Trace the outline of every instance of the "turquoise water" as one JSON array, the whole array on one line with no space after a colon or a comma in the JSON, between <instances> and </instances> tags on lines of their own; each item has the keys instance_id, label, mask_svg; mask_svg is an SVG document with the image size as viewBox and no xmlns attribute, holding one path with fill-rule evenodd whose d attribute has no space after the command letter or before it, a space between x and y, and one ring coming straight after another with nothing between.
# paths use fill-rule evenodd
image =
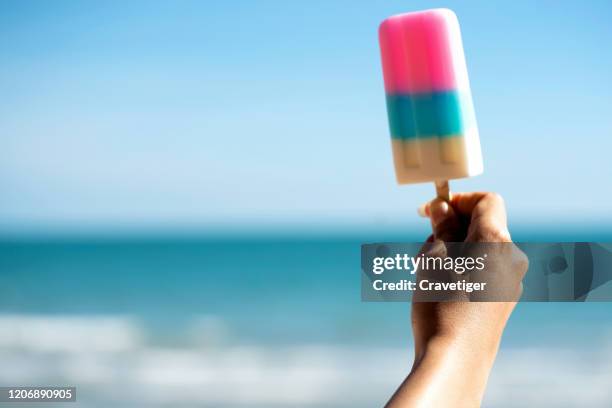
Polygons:
<instances>
[{"instance_id":1,"label":"turquoise water","mask_svg":"<svg viewBox=\"0 0 612 408\"><path fill-rule=\"evenodd\" d=\"M197 316L211 316L223 322L228 332L227 341L233 344L292 344L315 343L358 345L403 345L409 340L409 304L365 303L360 301L360 245L368 240L366 235L359 237L276 237L170 238L156 237L142 238L62 239L3 241L0 246L0 313L7 314L83 315L132 315L144 322L154 337L169 342L180 341L181 331ZM519 304L509 324L504 341L505 346L553 344L579 347L586 336L592 342L605 341L612 320L611 305L607 303L577 304ZM600 234L597 239L604 242L606 234ZM520 232L514 236L529 236Z\"/></svg>"}]
</instances>

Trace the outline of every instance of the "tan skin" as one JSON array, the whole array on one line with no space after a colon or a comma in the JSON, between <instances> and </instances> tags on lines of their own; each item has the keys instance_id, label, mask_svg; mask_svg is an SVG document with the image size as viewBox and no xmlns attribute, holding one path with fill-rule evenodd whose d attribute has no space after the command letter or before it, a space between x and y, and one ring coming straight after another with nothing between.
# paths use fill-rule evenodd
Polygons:
<instances>
[{"instance_id":1,"label":"tan skin","mask_svg":"<svg viewBox=\"0 0 612 408\"><path fill-rule=\"evenodd\" d=\"M412 322L415 347L415 358L411 372L388 402L386 408L479 407L484 393L489 373L494 362L505 325L516 304L516 301L504 302L412 302ZM433 231L430 241L459 242L512 242L507 228L505 207L501 196L491 193L461 193L454 195L450 203L437 199L426 205L424 212L431 220ZM527 269L528 263L524 254L513 245L508 245L509 251L500 255L509 267L513 298L518 300L522 290L521 281Z\"/></svg>"}]
</instances>

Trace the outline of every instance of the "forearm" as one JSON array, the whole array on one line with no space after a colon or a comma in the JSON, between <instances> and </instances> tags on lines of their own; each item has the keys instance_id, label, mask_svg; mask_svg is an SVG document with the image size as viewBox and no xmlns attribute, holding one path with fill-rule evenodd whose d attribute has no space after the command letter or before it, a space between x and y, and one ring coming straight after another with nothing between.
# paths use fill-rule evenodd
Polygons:
<instances>
[{"instance_id":1,"label":"forearm","mask_svg":"<svg viewBox=\"0 0 612 408\"><path fill-rule=\"evenodd\" d=\"M460 341L440 338L429 341L423 351L417 353L412 371L401 385L388 403L386 408L439 407L445 406L462 407L479 407L483 395L488 377L497 349L497 344L493 344L483 348L475 344L464 344Z\"/></svg>"}]
</instances>

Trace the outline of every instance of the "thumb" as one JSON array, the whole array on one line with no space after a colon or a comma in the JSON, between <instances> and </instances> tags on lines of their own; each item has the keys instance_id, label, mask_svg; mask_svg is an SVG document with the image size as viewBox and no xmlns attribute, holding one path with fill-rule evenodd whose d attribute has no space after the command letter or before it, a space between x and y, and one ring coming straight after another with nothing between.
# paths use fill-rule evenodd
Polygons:
<instances>
[{"instance_id":1,"label":"thumb","mask_svg":"<svg viewBox=\"0 0 612 408\"><path fill-rule=\"evenodd\" d=\"M465 237L465 232L460 219L448 202L439 198L435 198L430 204L429 208L430 216L434 238L445 242L462 242Z\"/></svg>"}]
</instances>

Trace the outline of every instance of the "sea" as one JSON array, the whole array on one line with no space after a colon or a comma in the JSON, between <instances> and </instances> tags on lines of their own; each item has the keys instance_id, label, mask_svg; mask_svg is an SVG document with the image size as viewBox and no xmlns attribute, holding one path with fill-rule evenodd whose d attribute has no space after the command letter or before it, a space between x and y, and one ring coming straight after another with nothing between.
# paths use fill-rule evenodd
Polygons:
<instances>
[{"instance_id":1,"label":"sea","mask_svg":"<svg viewBox=\"0 0 612 408\"><path fill-rule=\"evenodd\" d=\"M362 243L388 241L418 242L422 236L365 232L341 234L160 234L84 236L8 237L0 238L0 386L76 386L77 403L58 403L54 406L83 407L381 407L411 369L412 356L409 303L361 302L360 247ZM510 319L488 385L483 406L501 408L523 406L554 407L612 407L612 304L604 302L583 303L520 303ZM528 228L512 233L520 240L575 241L591 235L586 231L536 233ZM612 232L601 231L596 235L599 242L612 242Z\"/></svg>"}]
</instances>

